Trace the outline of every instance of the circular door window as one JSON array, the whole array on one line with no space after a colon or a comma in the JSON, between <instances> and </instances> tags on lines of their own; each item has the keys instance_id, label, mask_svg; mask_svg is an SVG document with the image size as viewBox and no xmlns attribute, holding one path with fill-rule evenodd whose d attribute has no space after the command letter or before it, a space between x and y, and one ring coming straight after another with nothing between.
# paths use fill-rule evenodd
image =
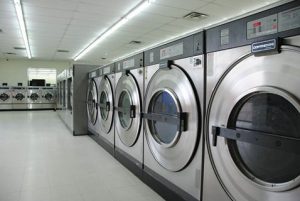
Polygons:
<instances>
[{"instance_id":1,"label":"circular door window","mask_svg":"<svg viewBox=\"0 0 300 201\"><path fill-rule=\"evenodd\" d=\"M100 95L100 111L101 117L104 121L105 120L108 118L109 112L106 107L108 105L106 105L108 101L108 97L106 92L104 91L102 91Z\"/></svg>"},{"instance_id":2,"label":"circular door window","mask_svg":"<svg viewBox=\"0 0 300 201\"><path fill-rule=\"evenodd\" d=\"M95 124L97 119L97 108L96 104L97 100L96 90L96 85L94 81L91 81L90 84L88 92L87 101L87 106L89 119L92 124Z\"/></svg>"},{"instance_id":3,"label":"circular door window","mask_svg":"<svg viewBox=\"0 0 300 201\"><path fill-rule=\"evenodd\" d=\"M157 92L152 98L149 105L148 113L153 113L157 115L172 116L177 117L175 116L179 113L177 100L176 100L174 95L169 91L165 90L160 90L162 91ZM161 144L172 144L172 142L176 141L178 134L178 129L176 124L171 124L167 122L163 121L148 120L149 128L150 131L152 135L157 142Z\"/></svg>"},{"instance_id":4,"label":"circular door window","mask_svg":"<svg viewBox=\"0 0 300 201\"><path fill-rule=\"evenodd\" d=\"M132 121L132 119L130 115L130 108L132 104L131 96L127 90L125 90L121 92L120 97L118 103L118 107L123 109L119 110L121 111L118 111L119 120L121 125L124 129L129 129L131 125Z\"/></svg>"},{"instance_id":5,"label":"circular door window","mask_svg":"<svg viewBox=\"0 0 300 201\"><path fill-rule=\"evenodd\" d=\"M0 99L3 101L5 101L9 99L9 97L6 93L2 93L1 95L0 93Z\"/></svg>"},{"instance_id":6,"label":"circular door window","mask_svg":"<svg viewBox=\"0 0 300 201\"><path fill-rule=\"evenodd\" d=\"M38 100L39 96L37 93L33 93L30 95L30 99L34 101Z\"/></svg>"},{"instance_id":7,"label":"circular door window","mask_svg":"<svg viewBox=\"0 0 300 201\"><path fill-rule=\"evenodd\" d=\"M200 136L201 120L200 105L197 99L197 93L192 86L188 75L179 66L171 66L171 68L165 69L158 69L150 79L145 92L145 107L146 113L144 116L145 139L148 147L154 159L164 168L169 171L176 172L181 170L188 166L189 162L192 161L198 142Z\"/></svg>"},{"instance_id":8,"label":"circular door window","mask_svg":"<svg viewBox=\"0 0 300 201\"><path fill-rule=\"evenodd\" d=\"M20 101L24 99L26 97L21 93L17 93L15 97L16 100Z\"/></svg>"},{"instance_id":9,"label":"circular door window","mask_svg":"<svg viewBox=\"0 0 300 201\"><path fill-rule=\"evenodd\" d=\"M51 101L53 99L53 95L50 93L46 93L45 98L46 100Z\"/></svg>"},{"instance_id":10,"label":"circular door window","mask_svg":"<svg viewBox=\"0 0 300 201\"><path fill-rule=\"evenodd\" d=\"M287 138L300 138L300 113L290 102L281 96L269 93L258 93L246 97L237 104L231 113L228 126L237 130L239 129L258 132L263 135L270 135L270 134ZM257 180L261 183L272 183L276 184L285 183L293 180L300 175L300 155L295 152L290 152L279 149L269 148L264 146L233 140L228 140L228 147L231 155L235 163L240 170L251 179L255 178Z\"/></svg>"}]
</instances>

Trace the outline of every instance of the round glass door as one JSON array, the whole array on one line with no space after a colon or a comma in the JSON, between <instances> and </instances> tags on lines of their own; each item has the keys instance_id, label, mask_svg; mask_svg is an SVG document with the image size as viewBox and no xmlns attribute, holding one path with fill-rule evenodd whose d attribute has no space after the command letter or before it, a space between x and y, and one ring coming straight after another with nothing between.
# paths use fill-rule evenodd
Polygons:
<instances>
[{"instance_id":1,"label":"round glass door","mask_svg":"<svg viewBox=\"0 0 300 201\"><path fill-rule=\"evenodd\" d=\"M17 93L15 97L16 100L20 101L24 99L26 97L21 93Z\"/></svg>"},{"instance_id":2,"label":"round glass door","mask_svg":"<svg viewBox=\"0 0 300 201\"><path fill-rule=\"evenodd\" d=\"M1 94L0 95L0 99L3 101L5 101L9 99L9 95L5 94L7 93L3 93Z\"/></svg>"},{"instance_id":3,"label":"round glass door","mask_svg":"<svg viewBox=\"0 0 300 201\"><path fill-rule=\"evenodd\" d=\"M145 97L145 108L147 113L145 115L145 136L148 147L154 159L164 168L169 171L175 172L180 171L186 167L193 158L201 133L199 132L201 127L201 114L199 108L200 105L196 98L197 94L193 87L187 74L182 69L177 66L173 66L169 69L158 69L151 78L147 87Z\"/></svg>"},{"instance_id":4,"label":"round glass door","mask_svg":"<svg viewBox=\"0 0 300 201\"><path fill-rule=\"evenodd\" d=\"M100 127L103 132L102 133L108 134L108 135L112 133L110 132L113 127L113 123L114 111L113 112L114 99L113 88L111 83L111 79L113 79L113 77L105 76L104 75L100 82L99 87L99 105L100 121Z\"/></svg>"},{"instance_id":5,"label":"round glass door","mask_svg":"<svg viewBox=\"0 0 300 201\"><path fill-rule=\"evenodd\" d=\"M131 96L128 91L124 90L125 91L122 91L118 102L118 106L119 108L123 108L122 110L118 111L119 121L121 125L124 129L129 129L131 125L132 121L132 119L130 116L130 108L132 104L132 101Z\"/></svg>"},{"instance_id":6,"label":"round glass door","mask_svg":"<svg viewBox=\"0 0 300 201\"><path fill-rule=\"evenodd\" d=\"M46 93L45 95L45 99L49 101L53 100L53 95L50 93Z\"/></svg>"},{"instance_id":7,"label":"round glass door","mask_svg":"<svg viewBox=\"0 0 300 201\"><path fill-rule=\"evenodd\" d=\"M89 121L94 125L96 124L98 112L97 103L97 89L96 84L94 80L91 80L90 83L88 91L87 102L87 106Z\"/></svg>"},{"instance_id":8,"label":"round glass door","mask_svg":"<svg viewBox=\"0 0 300 201\"><path fill-rule=\"evenodd\" d=\"M141 113L142 105L140 92L140 88L136 80L136 76L142 76L142 74L136 75L130 74L132 73L128 73L121 76L117 82L115 93L115 101L116 99L115 109L116 113L115 124L116 137L119 137L115 140L119 140L122 144L128 147L134 146L138 139L141 133L141 128L142 124Z\"/></svg>"},{"instance_id":9,"label":"round glass door","mask_svg":"<svg viewBox=\"0 0 300 201\"><path fill-rule=\"evenodd\" d=\"M172 116L176 116L179 112L177 100L176 101L175 96L169 91L163 90L158 92L152 97L152 98L150 102L149 107L148 113L154 113L160 115ZM175 142L178 136L178 130L177 125L168 123L163 121L149 120L148 119L149 128L152 135L157 142L161 144L172 144L172 142Z\"/></svg>"},{"instance_id":10,"label":"round glass door","mask_svg":"<svg viewBox=\"0 0 300 201\"><path fill-rule=\"evenodd\" d=\"M300 113L289 101L279 95L267 93L259 93L243 99L238 103L231 113L229 123L229 127L237 130L241 129L249 131L257 131L262 134L269 134L281 136L288 138L292 137L300 139ZM283 183L291 181L300 175L300 155L282 150L278 150L270 148L249 143L232 140L228 140L228 145L231 155L239 169L243 172L250 178L254 177L263 182L272 183Z\"/></svg>"},{"instance_id":11,"label":"round glass door","mask_svg":"<svg viewBox=\"0 0 300 201\"><path fill-rule=\"evenodd\" d=\"M103 105L103 107L100 107L100 111L101 119L103 120L107 120L109 112L106 107L106 105L108 101L108 97L106 92L104 91L102 91L100 95L100 105Z\"/></svg>"},{"instance_id":12,"label":"round glass door","mask_svg":"<svg viewBox=\"0 0 300 201\"><path fill-rule=\"evenodd\" d=\"M39 97L40 96L36 93L33 93L30 95L30 99L34 101L37 101Z\"/></svg>"}]
</instances>

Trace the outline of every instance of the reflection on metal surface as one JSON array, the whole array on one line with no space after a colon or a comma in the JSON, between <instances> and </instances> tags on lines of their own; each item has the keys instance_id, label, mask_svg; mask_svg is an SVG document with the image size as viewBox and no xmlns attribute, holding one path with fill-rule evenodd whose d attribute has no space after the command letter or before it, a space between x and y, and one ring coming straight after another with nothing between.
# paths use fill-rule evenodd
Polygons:
<instances>
[{"instance_id":1,"label":"reflection on metal surface","mask_svg":"<svg viewBox=\"0 0 300 201\"><path fill-rule=\"evenodd\" d=\"M140 92L136 81L132 74L128 73L129 74L123 74L119 80L116 87L116 102L117 108L114 109L118 112L116 116L117 117L115 122L116 127L116 131L119 137L123 144L129 147L133 146L137 140L140 132L141 126L141 103Z\"/></svg>"},{"instance_id":2,"label":"reflection on metal surface","mask_svg":"<svg viewBox=\"0 0 300 201\"><path fill-rule=\"evenodd\" d=\"M290 200L295 201L299 200L300 168L300 156L291 146L287 149L274 146L284 146L282 143L288 143L288 139L299 139L300 119L299 112L300 94L298 89L300 72L299 63L300 48L282 45L280 54L257 57L250 54L250 46L237 49L216 52L208 56L212 61L211 72L208 77L208 83L215 83L208 85L208 90L211 95L208 104L206 127L207 147L211 164L220 182L233 200L242 200L253 201L258 200L273 201ZM215 146L212 127L227 128L236 132L235 138L229 136L225 138L218 137L217 147ZM268 142L263 142L263 139L275 140L273 145ZM251 135L257 136L256 141ZM233 58L235 54L235 60L227 58ZM246 52L243 56L241 52Z\"/></svg>"},{"instance_id":3,"label":"reflection on metal surface","mask_svg":"<svg viewBox=\"0 0 300 201\"><path fill-rule=\"evenodd\" d=\"M95 82L92 78L92 80L90 80L88 91L87 104L87 109L89 120L94 126L96 124L98 112L97 101L98 96L97 95L97 87Z\"/></svg>"},{"instance_id":4,"label":"reflection on metal surface","mask_svg":"<svg viewBox=\"0 0 300 201\"><path fill-rule=\"evenodd\" d=\"M160 69L155 72L148 84L145 96L145 108L148 113L154 112L159 114L178 115L178 113L186 113L188 125L186 131L185 129L181 130L174 124L159 122L154 122L150 120L145 120L145 136L149 147L152 154L155 159L161 166L169 171L179 171L186 167L193 156L194 151L196 149L200 126L198 123L199 119L198 103L195 92L187 74L177 66L172 65L171 68Z\"/></svg>"},{"instance_id":5,"label":"reflection on metal surface","mask_svg":"<svg viewBox=\"0 0 300 201\"><path fill-rule=\"evenodd\" d=\"M114 100L112 86L110 79L108 76L103 76L103 78L100 83L99 86L99 94L100 92L99 99L99 107L101 119L100 120L100 125L101 129L105 134L109 134L113 126L113 122L114 112L113 108Z\"/></svg>"},{"instance_id":6,"label":"reflection on metal surface","mask_svg":"<svg viewBox=\"0 0 300 201\"><path fill-rule=\"evenodd\" d=\"M299 129L300 131L300 113L289 101L278 95L267 93L261 93L253 95L245 100L241 100L233 110L229 122L230 127L234 127L238 129L245 129L251 131L257 131L263 134L271 133L277 136L300 138ZM300 175L300 155L296 152L290 152L262 146L254 145L248 143L230 140L228 144L231 154L238 167L244 172L247 172L257 178L263 181L271 183L284 183L292 180Z\"/></svg>"},{"instance_id":7,"label":"reflection on metal surface","mask_svg":"<svg viewBox=\"0 0 300 201\"><path fill-rule=\"evenodd\" d=\"M178 104L171 94L167 91L158 91L157 94L153 96L151 101L150 101L148 113L152 113L176 116L179 111ZM151 133L158 143L171 144L174 140L174 139L178 137L177 126L178 125L166 123L168 122L148 120L149 128Z\"/></svg>"},{"instance_id":8,"label":"reflection on metal surface","mask_svg":"<svg viewBox=\"0 0 300 201\"><path fill-rule=\"evenodd\" d=\"M129 129L132 122L132 118L130 116L130 110L120 110L122 111L118 111L119 121L121 125L124 129ZM118 101L118 107L121 108L130 108L130 107L132 104L132 102L130 94L125 90L120 94L120 97Z\"/></svg>"}]
</instances>

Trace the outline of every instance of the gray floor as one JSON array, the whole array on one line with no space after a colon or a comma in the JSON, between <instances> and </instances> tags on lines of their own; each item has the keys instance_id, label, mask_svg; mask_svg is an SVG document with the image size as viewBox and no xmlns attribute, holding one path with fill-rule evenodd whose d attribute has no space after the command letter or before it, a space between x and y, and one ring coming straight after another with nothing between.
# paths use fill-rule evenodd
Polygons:
<instances>
[{"instance_id":1,"label":"gray floor","mask_svg":"<svg viewBox=\"0 0 300 201\"><path fill-rule=\"evenodd\" d=\"M163 199L145 185L107 153L91 139L87 136L77 137L73 137L59 119L54 111L35 111L33 112L0 112L0 201L124 201L161 201Z\"/></svg>"}]
</instances>

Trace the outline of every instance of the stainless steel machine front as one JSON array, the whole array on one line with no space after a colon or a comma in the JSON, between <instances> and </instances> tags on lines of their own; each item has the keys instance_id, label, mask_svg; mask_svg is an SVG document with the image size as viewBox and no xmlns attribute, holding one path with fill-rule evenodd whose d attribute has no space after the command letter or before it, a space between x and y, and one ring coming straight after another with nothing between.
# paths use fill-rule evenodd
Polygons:
<instances>
[{"instance_id":1,"label":"stainless steel machine front","mask_svg":"<svg viewBox=\"0 0 300 201\"><path fill-rule=\"evenodd\" d=\"M58 79L60 83L60 97L59 97L61 109L58 110L58 115L66 125L71 131L74 136L81 135L88 135L88 118L86 106L86 98L88 87L88 72L97 67L96 66L88 65L74 64L71 68L64 70L62 73L58 75Z\"/></svg>"},{"instance_id":2,"label":"stainless steel machine front","mask_svg":"<svg viewBox=\"0 0 300 201\"><path fill-rule=\"evenodd\" d=\"M145 129L144 154L144 161L145 173L151 176L172 192L172 196L162 191L161 194L168 200L200 200L202 165L202 156L203 128L202 123L203 119L204 99L204 67L205 63L204 54L204 34L201 32L194 35L189 36L146 52L145 55L145 87L144 122Z\"/></svg>"},{"instance_id":3,"label":"stainless steel machine front","mask_svg":"<svg viewBox=\"0 0 300 201\"><path fill-rule=\"evenodd\" d=\"M40 108L41 101L42 97L41 91L39 87L35 87L32 86L28 87L27 88L27 109L36 109Z\"/></svg>"},{"instance_id":4,"label":"stainless steel machine front","mask_svg":"<svg viewBox=\"0 0 300 201\"><path fill-rule=\"evenodd\" d=\"M7 86L0 86L0 110L11 110L12 108L12 99L11 88Z\"/></svg>"},{"instance_id":5,"label":"stainless steel machine front","mask_svg":"<svg viewBox=\"0 0 300 201\"><path fill-rule=\"evenodd\" d=\"M41 107L47 109L54 109L56 108L57 94L57 88L55 87L41 87L42 100L41 103L42 103Z\"/></svg>"},{"instance_id":6,"label":"stainless steel machine front","mask_svg":"<svg viewBox=\"0 0 300 201\"><path fill-rule=\"evenodd\" d=\"M141 170L143 163L143 138L142 113L142 108L143 100L142 102L143 92L143 77L144 73L143 58L143 53L127 58L116 63L116 77L115 100L115 113L116 111L115 120L116 135L115 139L116 153L116 157L122 161L122 157L126 158L125 159L136 167L139 168L138 171Z\"/></svg>"},{"instance_id":7,"label":"stainless steel machine front","mask_svg":"<svg viewBox=\"0 0 300 201\"><path fill-rule=\"evenodd\" d=\"M100 129L99 136L100 143L106 150L112 154L114 153L115 141L114 117L114 99L115 75L115 71L114 64L110 64L100 68L99 71L100 81L98 87L98 115Z\"/></svg>"},{"instance_id":8,"label":"stainless steel machine front","mask_svg":"<svg viewBox=\"0 0 300 201\"><path fill-rule=\"evenodd\" d=\"M20 86L16 87L13 87L11 88L12 96L13 109L27 109L27 88L25 87Z\"/></svg>"},{"instance_id":9,"label":"stainless steel machine front","mask_svg":"<svg viewBox=\"0 0 300 201\"><path fill-rule=\"evenodd\" d=\"M222 201L256 201L260 200L269 201L279 201L283 200L298 201L300 196L300 133L300 93L299 89L300 83L300 22L300 1L295 1L237 21L213 28L207 31L207 49L208 53L207 60L207 105L205 162L203 186L203 201L217 200ZM240 32L244 27L248 27L246 32ZM218 34L221 38L215 38Z\"/></svg>"},{"instance_id":10,"label":"stainless steel machine front","mask_svg":"<svg viewBox=\"0 0 300 201\"><path fill-rule=\"evenodd\" d=\"M88 131L89 133L98 137L100 133L99 116L98 117L99 112L98 105L98 88L101 78L99 77L100 75L100 69L97 69L90 72L89 73L88 85L87 96L87 105L88 125Z\"/></svg>"}]
</instances>

